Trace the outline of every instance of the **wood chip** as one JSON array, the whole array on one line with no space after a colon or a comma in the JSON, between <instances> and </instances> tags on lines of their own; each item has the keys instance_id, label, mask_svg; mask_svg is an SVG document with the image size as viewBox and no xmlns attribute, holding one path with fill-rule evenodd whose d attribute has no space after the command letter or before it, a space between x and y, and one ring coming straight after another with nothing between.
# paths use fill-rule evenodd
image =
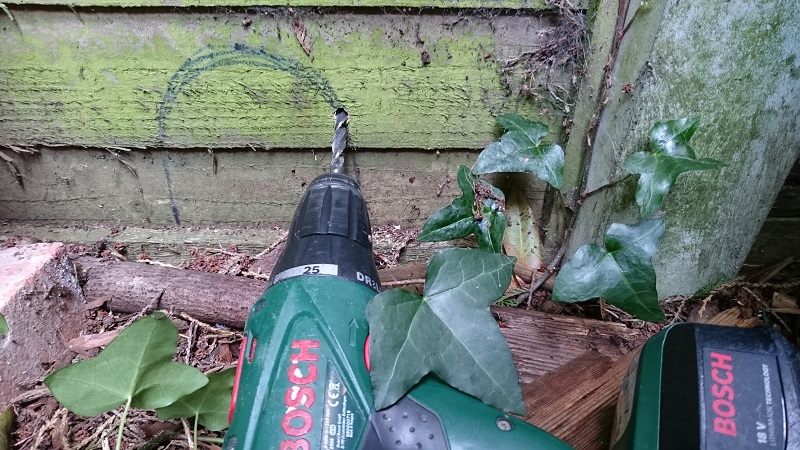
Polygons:
<instances>
[{"instance_id":1,"label":"wood chip","mask_svg":"<svg viewBox=\"0 0 800 450\"><path fill-rule=\"evenodd\" d=\"M121 328L114 330L96 334L80 336L69 341L68 344L68 349L78 353L85 353L91 350L108 345L122 330Z\"/></svg>"}]
</instances>

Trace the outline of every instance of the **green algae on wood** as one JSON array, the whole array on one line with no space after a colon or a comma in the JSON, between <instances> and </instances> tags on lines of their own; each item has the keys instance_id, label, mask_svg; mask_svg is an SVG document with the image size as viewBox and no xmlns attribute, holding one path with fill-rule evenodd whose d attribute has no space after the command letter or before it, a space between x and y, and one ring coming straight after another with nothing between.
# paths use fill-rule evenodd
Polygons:
<instances>
[{"instance_id":1,"label":"green algae on wood","mask_svg":"<svg viewBox=\"0 0 800 450\"><path fill-rule=\"evenodd\" d=\"M503 81L497 61L541 45L536 26L520 26L532 22L545 26L547 20L523 16L472 17L468 26L458 26L459 16L367 14L353 15L310 15L304 20L309 34L314 37L310 58L300 47L287 17L258 15L244 28L241 14L144 12L134 15L111 11L102 13L42 10L13 11L20 28L6 26L9 20L0 16L0 61L0 145L61 145L190 148L326 148L330 143L331 98L336 97L350 111L352 143L363 148L480 148L497 137L493 116L508 111L534 117L542 106L514 95ZM169 92L181 70L192 59L237 52L250 54L228 65L221 58L189 67L180 89ZM541 119L554 127L561 122L555 113ZM421 60L423 50L431 56L430 64Z\"/></svg>"}]
</instances>

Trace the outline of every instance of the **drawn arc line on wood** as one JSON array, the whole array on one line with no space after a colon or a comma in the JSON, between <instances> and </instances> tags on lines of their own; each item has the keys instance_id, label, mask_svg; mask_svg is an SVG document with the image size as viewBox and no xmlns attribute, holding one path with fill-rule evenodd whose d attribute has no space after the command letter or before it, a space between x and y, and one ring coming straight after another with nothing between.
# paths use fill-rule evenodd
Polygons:
<instances>
[{"instance_id":1,"label":"drawn arc line on wood","mask_svg":"<svg viewBox=\"0 0 800 450\"><path fill-rule=\"evenodd\" d=\"M334 110L343 106L328 80L316 70L306 66L295 60L266 50L236 43L232 49L202 48L186 60L170 79L158 110L158 142L163 144L166 136L166 122L178 97L188 86L191 82L204 73L221 68L236 65L245 65L286 72L302 83L311 91L317 94ZM180 215L177 202L173 194L169 165L168 151L162 153L161 160L164 172L173 215L176 225L181 225Z\"/></svg>"}]
</instances>

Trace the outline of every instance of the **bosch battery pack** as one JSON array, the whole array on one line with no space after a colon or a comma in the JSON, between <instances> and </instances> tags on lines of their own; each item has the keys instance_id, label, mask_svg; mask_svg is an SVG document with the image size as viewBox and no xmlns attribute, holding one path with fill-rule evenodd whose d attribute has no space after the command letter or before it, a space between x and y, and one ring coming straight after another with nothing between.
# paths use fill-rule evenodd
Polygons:
<instances>
[{"instance_id":1,"label":"bosch battery pack","mask_svg":"<svg viewBox=\"0 0 800 450\"><path fill-rule=\"evenodd\" d=\"M775 330L765 327L748 329L701 324L681 323L666 328L649 340L623 382L618 402L612 450L658 450L711 449L737 450L752 449L800 449L800 352Z\"/></svg>"}]
</instances>

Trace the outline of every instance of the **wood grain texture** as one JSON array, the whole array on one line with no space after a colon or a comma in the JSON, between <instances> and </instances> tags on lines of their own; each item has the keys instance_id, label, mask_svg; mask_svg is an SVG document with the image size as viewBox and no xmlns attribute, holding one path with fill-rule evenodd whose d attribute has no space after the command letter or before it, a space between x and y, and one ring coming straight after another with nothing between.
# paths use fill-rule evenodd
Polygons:
<instances>
[{"instance_id":1,"label":"wood grain texture","mask_svg":"<svg viewBox=\"0 0 800 450\"><path fill-rule=\"evenodd\" d=\"M143 8L132 14L126 10L9 8L16 22L0 13L0 146L65 145L96 147L179 148L326 149L331 145L333 107L345 106L350 113L350 138L355 148L481 149L500 135L494 116L513 111L549 123L557 134L563 117L547 105L517 94L523 81L520 73L501 71L501 61L541 46L556 23L553 15L461 14L445 11L438 14L405 14L398 10L328 14L306 11L297 17L284 8L257 13L193 10L191 14ZM307 55L296 36L296 23L301 23L311 51ZM431 60L424 63L423 51ZM251 24L241 25L246 16Z\"/></svg>"},{"instance_id":2,"label":"wood grain texture","mask_svg":"<svg viewBox=\"0 0 800 450\"><path fill-rule=\"evenodd\" d=\"M580 356L588 350L593 350L613 360L618 359L643 342L646 337L642 332L628 328L621 324L529 311L516 308L492 308L501 319L501 330L507 339L520 375L520 382L525 384L558 368Z\"/></svg>"},{"instance_id":3,"label":"wood grain texture","mask_svg":"<svg viewBox=\"0 0 800 450\"><path fill-rule=\"evenodd\" d=\"M288 225L305 188L314 178L328 170L329 152L252 151L184 152L134 151L120 155L136 172L135 174L107 151L82 149L42 149L41 154L17 157L16 161L23 178L23 185L18 184L11 172L0 166L0 219L95 223L120 223L152 227L177 225L176 214L182 225L223 224L247 224ZM430 213L450 203L458 191L454 176L460 164L472 166L476 152L453 150L439 154L423 151L396 152L352 150L346 160L345 172L360 181L373 225L393 224L420 226ZM546 187L541 183L533 186L533 206L541 205Z\"/></svg>"},{"instance_id":4,"label":"wood grain texture","mask_svg":"<svg viewBox=\"0 0 800 450\"><path fill-rule=\"evenodd\" d=\"M638 349L629 353L615 362L609 358L594 352L587 352L559 369L534 381L522 389L528 413L525 420L564 440L575 448L583 450L605 449L609 447L615 412L615 405L621 381L633 360L639 353Z\"/></svg>"},{"instance_id":5,"label":"wood grain texture","mask_svg":"<svg viewBox=\"0 0 800 450\"><path fill-rule=\"evenodd\" d=\"M398 8L402 7L415 8L493 8L516 9L531 9L538 10L552 8L543 0L281 0L143 0L78 0L74 1L58 0L13 0L4 2L8 5L71 5L77 7L95 6L108 7L160 7L164 6L177 7L203 6L216 7L222 6L235 7L267 7L271 6L314 7L375 7Z\"/></svg>"}]
</instances>

